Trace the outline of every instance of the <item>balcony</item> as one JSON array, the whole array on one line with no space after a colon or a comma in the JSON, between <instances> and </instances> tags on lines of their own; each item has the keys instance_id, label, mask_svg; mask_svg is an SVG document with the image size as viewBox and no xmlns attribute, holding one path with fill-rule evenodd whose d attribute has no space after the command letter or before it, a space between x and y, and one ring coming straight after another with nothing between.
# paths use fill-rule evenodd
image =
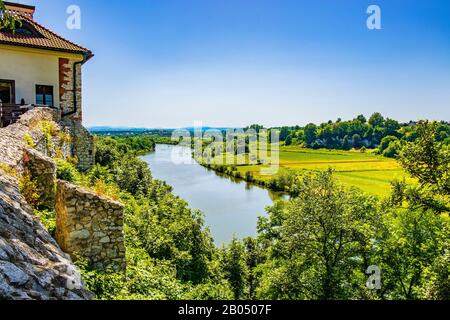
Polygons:
<instances>
[{"instance_id":1,"label":"balcony","mask_svg":"<svg viewBox=\"0 0 450 320\"><path fill-rule=\"evenodd\" d=\"M12 104L4 103L0 103L0 128L9 126L10 125L14 123L18 120L20 116L27 112L29 110L39 107L47 107L49 106L39 105L31 105L33 104L26 105Z\"/></svg>"}]
</instances>

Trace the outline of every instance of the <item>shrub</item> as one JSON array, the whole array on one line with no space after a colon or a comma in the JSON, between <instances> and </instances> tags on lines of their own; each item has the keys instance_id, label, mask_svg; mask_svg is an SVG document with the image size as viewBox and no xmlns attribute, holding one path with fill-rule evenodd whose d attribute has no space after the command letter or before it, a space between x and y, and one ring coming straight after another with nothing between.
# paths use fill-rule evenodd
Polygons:
<instances>
[{"instance_id":1,"label":"shrub","mask_svg":"<svg viewBox=\"0 0 450 320\"><path fill-rule=\"evenodd\" d=\"M1 163L0 164L0 170L4 172L5 174L9 176L16 177L17 175L17 170L13 167L12 166Z\"/></svg>"},{"instance_id":2,"label":"shrub","mask_svg":"<svg viewBox=\"0 0 450 320\"><path fill-rule=\"evenodd\" d=\"M74 165L70 163L67 161L61 159L57 159L56 161L57 167L57 178L63 180L73 183L76 183L80 181L80 174L74 166Z\"/></svg>"},{"instance_id":3,"label":"shrub","mask_svg":"<svg viewBox=\"0 0 450 320\"><path fill-rule=\"evenodd\" d=\"M31 179L31 174L27 171L25 171L19 179L19 189L22 195L30 206L31 205L33 207L37 207L39 203L39 196L38 192L37 183Z\"/></svg>"},{"instance_id":4,"label":"shrub","mask_svg":"<svg viewBox=\"0 0 450 320\"><path fill-rule=\"evenodd\" d=\"M395 140L391 142L390 142L388 147L383 151L383 156L391 158L395 158L400 152L402 147L400 142L399 140Z\"/></svg>"},{"instance_id":5,"label":"shrub","mask_svg":"<svg viewBox=\"0 0 450 320\"><path fill-rule=\"evenodd\" d=\"M36 145L35 144L33 138L30 136L31 135L27 133L27 135L26 133L23 139L24 144L28 147L31 148L35 148Z\"/></svg>"},{"instance_id":6,"label":"shrub","mask_svg":"<svg viewBox=\"0 0 450 320\"><path fill-rule=\"evenodd\" d=\"M44 210L34 210L36 217L38 217L41 222L48 231L50 235L54 237L56 229L56 216L54 211Z\"/></svg>"},{"instance_id":7,"label":"shrub","mask_svg":"<svg viewBox=\"0 0 450 320\"><path fill-rule=\"evenodd\" d=\"M101 179L97 179L94 183L92 188L97 195L102 196L108 197L114 200L119 200L119 197L120 191L114 184L110 184L106 183Z\"/></svg>"},{"instance_id":8,"label":"shrub","mask_svg":"<svg viewBox=\"0 0 450 320\"><path fill-rule=\"evenodd\" d=\"M152 182L152 178L151 173L148 167L147 163L133 156L125 156L121 161L117 163L116 174L114 175L115 181L122 190L129 192L134 195L143 195L147 194L150 189Z\"/></svg>"}]
</instances>

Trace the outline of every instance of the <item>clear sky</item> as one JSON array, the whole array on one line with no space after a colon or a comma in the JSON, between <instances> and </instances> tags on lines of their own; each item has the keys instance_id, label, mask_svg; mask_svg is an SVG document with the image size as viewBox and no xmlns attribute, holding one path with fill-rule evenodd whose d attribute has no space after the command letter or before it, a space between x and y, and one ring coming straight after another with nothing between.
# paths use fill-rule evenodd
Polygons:
<instances>
[{"instance_id":1,"label":"clear sky","mask_svg":"<svg viewBox=\"0 0 450 320\"><path fill-rule=\"evenodd\" d=\"M193 126L195 120L209 126L244 126L255 122L269 126L304 124L338 119L350 119L361 113L367 115L378 111L389 117L403 121L422 118L450 120L450 1L350 0L269 1L259 0L127 0L23 0L19 2L38 6L35 19L58 33L92 50L96 56L84 66L84 123L89 126L100 125L146 127L178 127ZM66 7L76 3L81 9L81 30L66 29ZM381 7L382 30L368 30L366 9L371 3Z\"/></svg>"}]
</instances>

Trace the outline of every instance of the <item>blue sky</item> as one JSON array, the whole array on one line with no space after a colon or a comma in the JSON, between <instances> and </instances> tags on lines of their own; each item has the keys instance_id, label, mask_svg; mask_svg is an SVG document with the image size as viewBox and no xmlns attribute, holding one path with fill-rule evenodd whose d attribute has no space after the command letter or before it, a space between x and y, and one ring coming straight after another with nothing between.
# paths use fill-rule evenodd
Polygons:
<instances>
[{"instance_id":1,"label":"blue sky","mask_svg":"<svg viewBox=\"0 0 450 320\"><path fill-rule=\"evenodd\" d=\"M210 126L242 126L257 122L269 126L303 124L341 118L350 119L361 113L367 115L379 111L389 117L404 121L422 118L450 120L450 2L446 0L435 1L323 0L316 1L196 0L185 1L165 0L58 0L23 0L19 2L37 5L35 19L60 34L92 50L96 56L84 66L84 121L87 126L100 125L145 127L177 127L192 126L196 120ZM366 9L371 4L379 5L382 13L382 30L368 30L366 26ZM71 3L81 7L82 21L81 30L66 29L66 9Z\"/></svg>"}]
</instances>

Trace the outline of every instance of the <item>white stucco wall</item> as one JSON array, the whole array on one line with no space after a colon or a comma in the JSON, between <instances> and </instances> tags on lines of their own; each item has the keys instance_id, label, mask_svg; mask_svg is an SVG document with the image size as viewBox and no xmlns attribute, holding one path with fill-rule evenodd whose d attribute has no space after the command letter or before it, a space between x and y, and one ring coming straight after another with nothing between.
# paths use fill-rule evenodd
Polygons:
<instances>
[{"instance_id":1,"label":"white stucco wall","mask_svg":"<svg viewBox=\"0 0 450 320\"><path fill-rule=\"evenodd\" d=\"M15 89L16 103L20 103L21 99L24 98L26 103L36 103L35 96L36 85L48 85L53 86L54 102L55 106L59 106L59 61L57 56L30 51L14 51L0 47L0 79L11 80L15 80Z\"/></svg>"}]
</instances>

